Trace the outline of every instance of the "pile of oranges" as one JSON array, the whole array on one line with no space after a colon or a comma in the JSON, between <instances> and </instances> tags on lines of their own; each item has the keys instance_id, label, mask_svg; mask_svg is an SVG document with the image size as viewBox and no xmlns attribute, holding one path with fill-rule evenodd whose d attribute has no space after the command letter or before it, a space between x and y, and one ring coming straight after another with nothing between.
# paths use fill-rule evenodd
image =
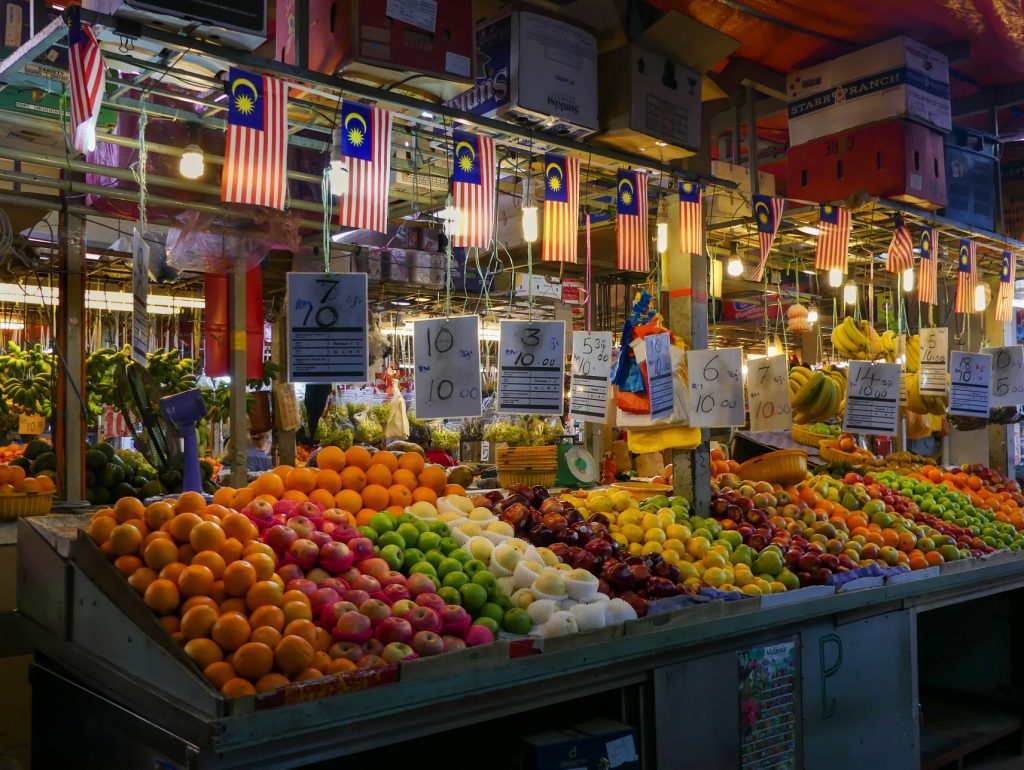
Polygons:
<instances>
[{"instance_id":1,"label":"pile of oranges","mask_svg":"<svg viewBox=\"0 0 1024 770\"><path fill-rule=\"evenodd\" d=\"M0 468L0 495L16 493L51 493L55 491L55 485L52 479L47 476L27 477L26 471L21 466L2 464Z\"/></svg>"},{"instance_id":2,"label":"pile of oranges","mask_svg":"<svg viewBox=\"0 0 1024 770\"><path fill-rule=\"evenodd\" d=\"M333 641L331 634L314 624L309 598L299 590L286 591L283 579L275 571L274 550L257 539L258 531L247 516L216 503L208 505L201 495L188 491L174 501L158 501L146 506L136 498L121 498L113 507L96 512L86 531L177 642L224 696L237 696L272 690L282 685L355 669L353 661L329 654Z\"/></svg>"},{"instance_id":3,"label":"pile of oranges","mask_svg":"<svg viewBox=\"0 0 1024 770\"><path fill-rule=\"evenodd\" d=\"M400 456L388 451L380 451L373 455L363 447L355 446L345 450L329 445L321 449L316 456L317 468L280 466L256 479L244 488L221 487L214 495L212 503L239 511L254 499L264 499L272 504L282 500L317 503L326 508L337 508L354 515L357 525L367 525L371 517L381 511L388 511L397 516L409 505L422 501L436 503L438 497L449 494L465 495L465 490L461 486L448 484L445 471L437 466L426 466L422 456L411 451Z\"/></svg>"}]
</instances>

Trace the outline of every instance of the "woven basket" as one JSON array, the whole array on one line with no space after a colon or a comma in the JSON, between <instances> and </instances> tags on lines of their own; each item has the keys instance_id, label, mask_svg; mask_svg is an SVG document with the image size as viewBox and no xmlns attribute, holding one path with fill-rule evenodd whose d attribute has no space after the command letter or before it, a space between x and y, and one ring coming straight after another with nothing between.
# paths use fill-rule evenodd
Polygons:
<instances>
[{"instance_id":1,"label":"woven basket","mask_svg":"<svg viewBox=\"0 0 1024 770\"><path fill-rule=\"evenodd\" d=\"M24 517L46 514L50 512L54 495L51 491L50 493L13 493L0 495L0 520L11 520Z\"/></svg>"},{"instance_id":2,"label":"woven basket","mask_svg":"<svg viewBox=\"0 0 1024 770\"><path fill-rule=\"evenodd\" d=\"M864 453L855 453L845 452L837 448L834 441L829 440L821 443L819 447L819 454L822 459L831 463L841 463L843 462L852 464L859 463L863 463L872 457Z\"/></svg>"},{"instance_id":3,"label":"woven basket","mask_svg":"<svg viewBox=\"0 0 1024 770\"><path fill-rule=\"evenodd\" d=\"M553 470L498 470L498 480L501 487L507 489L516 484L524 484L531 487L538 485L550 488L554 485L558 469Z\"/></svg>"},{"instance_id":4,"label":"woven basket","mask_svg":"<svg viewBox=\"0 0 1024 770\"><path fill-rule=\"evenodd\" d=\"M784 485L795 484L805 479L808 467L807 462L807 453L802 450L792 449L772 452L751 459L741 464L736 472L742 480L765 481Z\"/></svg>"},{"instance_id":5,"label":"woven basket","mask_svg":"<svg viewBox=\"0 0 1024 770\"><path fill-rule=\"evenodd\" d=\"M499 447L496 460L499 484L506 489L515 484L524 484L530 486L540 485L550 487L554 485L558 466L557 446L546 446L544 447Z\"/></svg>"},{"instance_id":6,"label":"woven basket","mask_svg":"<svg viewBox=\"0 0 1024 770\"><path fill-rule=\"evenodd\" d=\"M829 439L829 436L810 431L805 425L793 424L791 432L791 436L794 441L801 444L817 448L822 441Z\"/></svg>"}]
</instances>

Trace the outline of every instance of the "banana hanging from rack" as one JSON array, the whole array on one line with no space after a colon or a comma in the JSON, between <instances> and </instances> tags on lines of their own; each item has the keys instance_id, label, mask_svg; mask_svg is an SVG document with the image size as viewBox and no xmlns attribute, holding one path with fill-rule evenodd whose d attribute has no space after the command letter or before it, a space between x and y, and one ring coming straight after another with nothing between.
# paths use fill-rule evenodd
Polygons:
<instances>
[{"instance_id":1,"label":"banana hanging from rack","mask_svg":"<svg viewBox=\"0 0 1024 770\"><path fill-rule=\"evenodd\" d=\"M915 334L909 337L906 344L906 370L911 373L918 373L920 362L920 336Z\"/></svg>"}]
</instances>

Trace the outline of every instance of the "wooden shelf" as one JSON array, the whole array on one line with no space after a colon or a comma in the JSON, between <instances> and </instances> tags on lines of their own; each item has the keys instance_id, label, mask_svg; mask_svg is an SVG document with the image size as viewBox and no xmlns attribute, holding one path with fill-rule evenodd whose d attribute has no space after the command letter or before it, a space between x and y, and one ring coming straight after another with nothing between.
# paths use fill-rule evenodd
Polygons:
<instances>
[{"instance_id":1,"label":"wooden shelf","mask_svg":"<svg viewBox=\"0 0 1024 770\"><path fill-rule=\"evenodd\" d=\"M1024 730L1024 719L992 700L968 695L946 693L941 695L922 695L923 722L921 729L921 770L937 770L948 767L973 767L996 768L1024 766L1024 757L1020 756L1020 736L1016 743L1017 757L989 757L976 764L966 761L971 755L1007 737Z\"/></svg>"}]
</instances>

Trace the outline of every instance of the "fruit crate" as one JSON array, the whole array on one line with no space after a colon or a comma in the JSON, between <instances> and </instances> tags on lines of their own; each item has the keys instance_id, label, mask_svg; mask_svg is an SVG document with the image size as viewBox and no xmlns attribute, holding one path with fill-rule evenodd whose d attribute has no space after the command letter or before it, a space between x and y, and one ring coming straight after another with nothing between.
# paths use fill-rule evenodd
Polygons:
<instances>
[{"instance_id":1,"label":"fruit crate","mask_svg":"<svg viewBox=\"0 0 1024 770\"><path fill-rule=\"evenodd\" d=\"M558 461L556 445L543 447L500 447L497 452L497 466L499 483L506 489L516 484L553 486L557 475Z\"/></svg>"},{"instance_id":2,"label":"fruit crate","mask_svg":"<svg viewBox=\"0 0 1024 770\"><path fill-rule=\"evenodd\" d=\"M22 517L48 514L51 510L54 493L13 493L0 495L0 520L12 520Z\"/></svg>"},{"instance_id":3,"label":"fruit crate","mask_svg":"<svg viewBox=\"0 0 1024 770\"><path fill-rule=\"evenodd\" d=\"M794 484L806 478L808 466L807 461L807 453L802 450L792 449L772 452L751 459L741 464L737 471L740 478L756 481L766 481L782 484Z\"/></svg>"}]
</instances>

